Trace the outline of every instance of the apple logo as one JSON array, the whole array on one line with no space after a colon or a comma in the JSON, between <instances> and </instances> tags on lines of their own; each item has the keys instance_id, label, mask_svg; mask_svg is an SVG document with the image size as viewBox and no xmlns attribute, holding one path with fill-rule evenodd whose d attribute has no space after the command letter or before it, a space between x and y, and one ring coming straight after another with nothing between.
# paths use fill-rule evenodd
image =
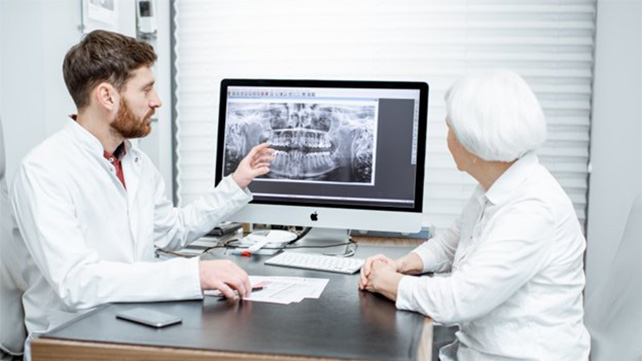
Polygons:
<instances>
[{"instance_id":1,"label":"apple logo","mask_svg":"<svg viewBox=\"0 0 642 361\"><path fill-rule=\"evenodd\" d=\"M318 215L316 211L315 212L310 214L310 219L313 221L318 221Z\"/></svg>"}]
</instances>

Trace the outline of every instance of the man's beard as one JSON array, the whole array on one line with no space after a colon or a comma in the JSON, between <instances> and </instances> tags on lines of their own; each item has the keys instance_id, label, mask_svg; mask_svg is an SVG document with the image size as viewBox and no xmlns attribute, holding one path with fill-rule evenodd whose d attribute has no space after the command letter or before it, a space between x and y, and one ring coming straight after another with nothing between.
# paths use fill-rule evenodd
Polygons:
<instances>
[{"instance_id":1,"label":"man's beard","mask_svg":"<svg viewBox=\"0 0 642 361\"><path fill-rule=\"evenodd\" d=\"M150 122L153 111L140 118L135 116L126 102L123 98L121 98L118 112L115 119L111 125L112 130L120 135L124 138L128 139L135 138L140 138L148 135L151 131L151 126Z\"/></svg>"}]
</instances>

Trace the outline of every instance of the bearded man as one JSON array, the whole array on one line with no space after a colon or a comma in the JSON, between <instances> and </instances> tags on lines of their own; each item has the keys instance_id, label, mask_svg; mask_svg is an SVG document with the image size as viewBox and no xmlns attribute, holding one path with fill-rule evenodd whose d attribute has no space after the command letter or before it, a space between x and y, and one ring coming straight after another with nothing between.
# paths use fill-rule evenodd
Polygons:
<instances>
[{"instance_id":1,"label":"bearded man","mask_svg":"<svg viewBox=\"0 0 642 361\"><path fill-rule=\"evenodd\" d=\"M63 66L64 80L77 108L77 115L72 115L63 129L32 150L23 161L15 177L11 191L12 210L21 235L19 242L23 259L17 259L24 267L24 280L15 280L24 290L23 301L26 327L31 337L46 332L85 311L108 302L138 302L193 299L203 298L203 290L219 290L229 298L249 296L251 289L247 273L232 262L223 260L177 259L158 261L154 256L156 247L167 250L180 249L199 238L250 201L252 197L246 187L255 177L268 173L273 150L262 144L252 149L234 172L196 202L183 208L175 208L165 195L165 187L160 174L146 155L128 139L147 136L151 130L151 118L161 102L154 88L154 77L151 68L157 57L150 44L119 34L105 31L93 31L66 53Z\"/></svg>"}]
</instances>

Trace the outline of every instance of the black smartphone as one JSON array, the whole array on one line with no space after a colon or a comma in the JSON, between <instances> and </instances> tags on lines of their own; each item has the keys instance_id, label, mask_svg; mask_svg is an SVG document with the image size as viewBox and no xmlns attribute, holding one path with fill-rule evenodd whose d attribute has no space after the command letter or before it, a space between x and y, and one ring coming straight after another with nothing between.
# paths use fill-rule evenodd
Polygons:
<instances>
[{"instance_id":1,"label":"black smartphone","mask_svg":"<svg viewBox=\"0 0 642 361\"><path fill-rule=\"evenodd\" d=\"M116 314L116 318L130 321L138 323L157 328L160 328L182 322L182 319L176 316L153 310L142 308L135 308L125 311L121 311Z\"/></svg>"}]
</instances>

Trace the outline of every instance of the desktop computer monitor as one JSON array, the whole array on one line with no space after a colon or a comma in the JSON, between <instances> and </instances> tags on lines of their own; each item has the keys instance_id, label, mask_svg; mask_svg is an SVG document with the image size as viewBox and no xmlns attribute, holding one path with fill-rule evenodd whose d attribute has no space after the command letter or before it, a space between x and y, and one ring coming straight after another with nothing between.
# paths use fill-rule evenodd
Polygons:
<instances>
[{"instance_id":1,"label":"desktop computer monitor","mask_svg":"<svg viewBox=\"0 0 642 361\"><path fill-rule=\"evenodd\" d=\"M249 187L254 197L253 201L231 217L231 221L339 229L403 232L419 232L422 224L423 196L427 117L428 84L421 82L274 80L223 79L221 86L215 184L234 171L243 157L257 144L268 141L276 152L268 174L255 179Z\"/></svg>"}]
</instances>

